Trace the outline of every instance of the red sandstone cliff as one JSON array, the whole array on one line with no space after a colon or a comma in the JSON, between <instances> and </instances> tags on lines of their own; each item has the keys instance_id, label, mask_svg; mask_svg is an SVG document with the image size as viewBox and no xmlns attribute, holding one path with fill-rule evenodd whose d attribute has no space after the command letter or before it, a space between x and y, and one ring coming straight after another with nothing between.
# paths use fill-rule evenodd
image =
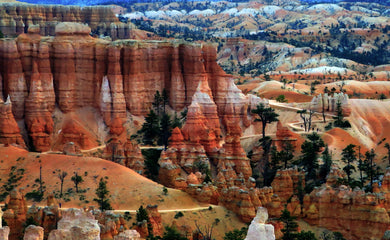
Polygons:
<instances>
[{"instance_id":1,"label":"red sandstone cliff","mask_svg":"<svg viewBox=\"0 0 390 240\"><path fill-rule=\"evenodd\" d=\"M29 27L33 26L37 26L37 32L44 36L51 36L55 35L55 29L57 24L61 22L74 22L87 24L93 31L93 33L100 35L107 35L114 39L128 39L131 35L132 26L131 25L119 22L113 11L111 6L93 6L87 7L52 5L41 5L14 3L0 3L0 8L5 10L0 12L0 31L7 36L15 36L26 32Z\"/></svg>"},{"instance_id":2,"label":"red sandstone cliff","mask_svg":"<svg viewBox=\"0 0 390 240\"><path fill-rule=\"evenodd\" d=\"M55 37L41 37L37 27L30 27L29 33L20 35L17 39L6 39L0 42L0 86L3 97L10 95L13 117L18 121L24 119L26 130L31 140L29 144L39 151L51 150L55 144L57 149L63 149L59 146L69 141L75 142L82 150L96 146L97 138L90 143L84 143L83 136L88 136L92 127L75 127L69 130L73 136L61 144L54 141L59 133L67 136L65 117L86 108L91 108L101 114L105 124L110 127L113 120L125 122L128 113L138 116L144 115L149 111L155 92L165 89L171 97L170 106L173 110L180 111L194 101L194 118L199 109L208 120L203 127L211 130L206 139L203 133L199 140L209 154L218 145L223 129L220 125L220 119L227 118L242 124L241 120L245 120L248 100L235 86L231 79L216 63L216 49L210 46L177 42L148 41L144 42L131 40L111 42L90 37L90 27L73 23L61 23L56 25ZM21 139L12 135L10 143L18 143L23 146ZM12 128L15 135L19 131L14 123ZM121 137L121 146L127 142L126 137ZM189 135L183 128L183 135L188 139ZM0 126L1 132L8 123ZM9 113L7 119L13 119ZM191 114L189 114L189 123L191 123ZM197 142L193 138L191 142Z\"/></svg>"}]
</instances>

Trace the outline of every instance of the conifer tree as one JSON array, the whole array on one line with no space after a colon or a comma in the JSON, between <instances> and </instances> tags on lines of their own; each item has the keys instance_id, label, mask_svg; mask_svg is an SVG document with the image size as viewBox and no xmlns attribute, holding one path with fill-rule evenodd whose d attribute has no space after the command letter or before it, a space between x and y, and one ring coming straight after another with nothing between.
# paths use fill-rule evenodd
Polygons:
<instances>
[{"instance_id":1,"label":"conifer tree","mask_svg":"<svg viewBox=\"0 0 390 240\"><path fill-rule=\"evenodd\" d=\"M159 137L160 127L159 126L159 119L157 114L152 110L151 109L149 113L145 118L145 122L142 127L140 131L143 135L143 143L147 145L153 145L158 137Z\"/></svg>"},{"instance_id":2,"label":"conifer tree","mask_svg":"<svg viewBox=\"0 0 390 240\"><path fill-rule=\"evenodd\" d=\"M269 107L264 107L266 106L262 103L261 103L256 106L256 109L253 109L252 112L253 113L258 115L260 117L254 120L262 122L262 133L264 139L265 137L265 133L266 125L273 122L278 121L278 116L279 116L276 112L275 114L275 110Z\"/></svg>"},{"instance_id":3,"label":"conifer tree","mask_svg":"<svg viewBox=\"0 0 390 240\"><path fill-rule=\"evenodd\" d=\"M282 240L293 240L297 237L297 233L298 225L296 221L296 217L292 216L285 206L279 219L278 220L284 223L284 228L281 230L283 234Z\"/></svg>"},{"instance_id":4,"label":"conifer tree","mask_svg":"<svg viewBox=\"0 0 390 240\"><path fill-rule=\"evenodd\" d=\"M318 168L318 155L321 150L321 148L325 146L324 142L323 141L317 133L313 132L313 133L307 136L308 140L304 140L306 141L301 145L301 149L302 155L300 159L300 163L306 171L307 175L306 176L306 180L315 180L316 176L316 172Z\"/></svg>"},{"instance_id":5,"label":"conifer tree","mask_svg":"<svg viewBox=\"0 0 390 240\"><path fill-rule=\"evenodd\" d=\"M351 176L354 171L355 171L355 167L352 164L357 160L355 148L356 146L352 144L349 144L347 147L342 150L342 159L341 159L346 165L343 169L346 174L347 174L347 178L348 184L351 184Z\"/></svg>"},{"instance_id":6,"label":"conifer tree","mask_svg":"<svg viewBox=\"0 0 390 240\"><path fill-rule=\"evenodd\" d=\"M323 163L320 168L320 173L319 173L322 183L324 183L326 182L326 178L329 173L331 169L332 162L332 158L329 152L328 145L327 146L326 144L325 149L322 154L322 159Z\"/></svg>"},{"instance_id":7,"label":"conifer tree","mask_svg":"<svg viewBox=\"0 0 390 240\"><path fill-rule=\"evenodd\" d=\"M93 200L98 203L99 206L101 211L107 210L111 210L112 208L109 201L109 196L110 198L109 192L107 189L107 182L102 179L104 178L100 178L99 184L97 190L96 188L96 192L97 198L94 198Z\"/></svg>"}]
</instances>

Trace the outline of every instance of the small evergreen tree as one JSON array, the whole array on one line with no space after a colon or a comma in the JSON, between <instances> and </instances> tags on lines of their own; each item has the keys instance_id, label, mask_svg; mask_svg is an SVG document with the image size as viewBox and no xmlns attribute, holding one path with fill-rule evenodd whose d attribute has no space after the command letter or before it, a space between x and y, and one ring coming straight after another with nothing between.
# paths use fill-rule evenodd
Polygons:
<instances>
[{"instance_id":1,"label":"small evergreen tree","mask_svg":"<svg viewBox=\"0 0 390 240\"><path fill-rule=\"evenodd\" d=\"M303 231L301 232L296 235L296 239L299 240L317 240L317 239L314 233L310 231Z\"/></svg>"},{"instance_id":2,"label":"small evergreen tree","mask_svg":"<svg viewBox=\"0 0 390 240\"><path fill-rule=\"evenodd\" d=\"M163 115L161 119L160 128L161 137L160 138L160 144L164 146L164 147L166 151L169 142L169 138L171 135L172 129L172 125L169 114L163 113Z\"/></svg>"},{"instance_id":3,"label":"small evergreen tree","mask_svg":"<svg viewBox=\"0 0 390 240\"><path fill-rule=\"evenodd\" d=\"M282 240L292 240L296 239L297 235L297 233L298 225L296 221L296 217L292 216L285 206L279 219L278 220L284 223L284 228L281 230L283 234Z\"/></svg>"},{"instance_id":4,"label":"small evergreen tree","mask_svg":"<svg viewBox=\"0 0 390 240\"><path fill-rule=\"evenodd\" d=\"M157 181L157 177L159 172L160 165L159 167L158 161L161 154L161 150L157 149L143 149L141 150L145 160L144 162L145 166L145 175L150 179L154 181Z\"/></svg>"},{"instance_id":5,"label":"small evergreen tree","mask_svg":"<svg viewBox=\"0 0 390 240\"><path fill-rule=\"evenodd\" d=\"M322 154L322 159L323 163L320 168L320 173L319 173L322 184L326 182L326 178L329 173L331 169L332 162L332 158L329 152L328 145L327 146L326 144L325 149Z\"/></svg>"},{"instance_id":6,"label":"small evergreen tree","mask_svg":"<svg viewBox=\"0 0 390 240\"><path fill-rule=\"evenodd\" d=\"M277 102L284 103L288 102L288 101L285 97L285 95L279 95L276 99Z\"/></svg>"},{"instance_id":7,"label":"small evergreen tree","mask_svg":"<svg viewBox=\"0 0 390 240\"><path fill-rule=\"evenodd\" d=\"M178 232L176 228L172 227L165 226L165 231L163 235L162 240L188 240L188 239Z\"/></svg>"},{"instance_id":8,"label":"small evergreen tree","mask_svg":"<svg viewBox=\"0 0 390 240\"><path fill-rule=\"evenodd\" d=\"M232 231L227 232L224 237L223 240L244 240L247 234L247 228L244 227L240 229L242 230L235 229Z\"/></svg>"},{"instance_id":9,"label":"small evergreen tree","mask_svg":"<svg viewBox=\"0 0 390 240\"><path fill-rule=\"evenodd\" d=\"M306 172L306 180L315 180L316 178L316 172L318 168L318 154L325 145L323 141L317 133L313 132L313 133L307 136L308 140L304 140L306 141L301 145L301 149L302 155L300 159L300 165L302 165Z\"/></svg>"},{"instance_id":10,"label":"small evergreen tree","mask_svg":"<svg viewBox=\"0 0 390 240\"><path fill-rule=\"evenodd\" d=\"M288 165L289 162L293 159L294 155L293 156L294 151L294 147L290 142L284 141L282 143L282 149L279 153L279 157L281 161L284 165L284 169L287 169Z\"/></svg>"},{"instance_id":11,"label":"small evergreen tree","mask_svg":"<svg viewBox=\"0 0 390 240\"><path fill-rule=\"evenodd\" d=\"M258 118L256 118L255 121L260 121L262 124L262 133L264 139L265 137L265 133L266 125L273 122L278 121L278 116L279 116L276 112L275 114L275 110L269 107L264 107L266 106L262 103L259 104L255 107L257 108L252 110L252 113L256 114L260 117Z\"/></svg>"},{"instance_id":12,"label":"small evergreen tree","mask_svg":"<svg viewBox=\"0 0 390 240\"><path fill-rule=\"evenodd\" d=\"M83 177L77 174L79 173L75 172L74 171L74 176L72 176L71 181L73 181L75 186L76 192L77 193L79 193L79 184L83 182L84 180L81 178Z\"/></svg>"},{"instance_id":13,"label":"small evergreen tree","mask_svg":"<svg viewBox=\"0 0 390 240\"><path fill-rule=\"evenodd\" d=\"M346 174L347 174L347 178L348 184L351 184L351 176L354 171L355 171L355 167L352 164L357 160L355 148L356 146L352 144L349 144L347 147L342 150L342 159L341 159L346 165L343 169Z\"/></svg>"},{"instance_id":14,"label":"small evergreen tree","mask_svg":"<svg viewBox=\"0 0 390 240\"><path fill-rule=\"evenodd\" d=\"M154 102L152 104L156 112L158 117L160 116L161 110L161 106L163 101L162 96L161 96L159 91L156 91L155 95L154 96Z\"/></svg>"},{"instance_id":15,"label":"small evergreen tree","mask_svg":"<svg viewBox=\"0 0 390 240\"><path fill-rule=\"evenodd\" d=\"M336 117L333 118L335 119L334 126L337 127L343 128L347 128L351 127L350 123L349 122L344 120L343 110L341 104L340 100L338 100L336 104Z\"/></svg>"},{"instance_id":16,"label":"small evergreen tree","mask_svg":"<svg viewBox=\"0 0 390 240\"><path fill-rule=\"evenodd\" d=\"M136 221L139 222L143 222L144 220L149 221L149 217L147 212L145 208L141 205L137 211L136 216Z\"/></svg>"},{"instance_id":17,"label":"small evergreen tree","mask_svg":"<svg viewBox=\"0 0 390 240\"><path fill-rule=\"evenodd\" d=\"M102 179L104 178L100 178L99 185L95 192L97 196L98 197L93 199L93 200L98 203L99 206L101 211L107 210L111 210L112 208L109 201L109 196L110 198L109 192L107 189L107 182Z\"/></svg>"},{"instance_id":18,"label":"small evergreen tree","mask_svg":"<svg viewBox=\"0 0 390 240\"><path fill-rule=\"evenodd\" d=\"M167 90L164 87L161 98L161 102L163 107L163 113L166 113L166 106L169 105L169 98Z\"/></svg>"},{"instance_id":19,"label":"small evergreen tree","mask_svg":"<svg viewBox=\"0 0 390 240\"><path fill-rule=\"evenodd\" d=\"M176 111L175 113L172 121L171 128L173 129L177 127L181 128L182 126L182 122L180 118L178 117Z\"/></svg>"},{"instance_id":20,"label":"small evergreen tree","mask_svg":"<svg viewBox=\"0 0 390 240\"><path fill-rule=\"evenodd\" d=\"M159 118L153 110L150 110L149 114L145 117L145 121L140 131L139 132L143 134L143 136L142 140L145 145L154 145L157 139L160 135L160 131Z\"/></svg>"},{"instance_id":21,"label":"small evergreen tree","mask_svg":"<svg viewBox=\"0 0 390 240\"><path fill-rule=\"evenodd\" d=\"M377 166L374 160L376 156L376 155L373 149L370 149L372 150L366 152L365 155L365 163L366 169L365 167L365 172L367 176L370 181L370 184L368 188L368 189L371 193L373 189L373 184L374 180L379 180L380 171L380 167Z\"/></svg>"},{"instance_id":22,"label":"small evergreen tree","mask_svg":"<svg viewBox=\"0 0 390 240\"><path fill-rule=\"evenodd\" d=\"M271 153L272 138L268 136L264 137L266 138L261 138L259 141L261 146L263 150L263 154L262 158L265 168L261 169L263 177L263 185L266 186L270 186L276 173L276 166L278 162L272 162L270 163L269 159L270 151Z\"/></svg>"}]
</instances>

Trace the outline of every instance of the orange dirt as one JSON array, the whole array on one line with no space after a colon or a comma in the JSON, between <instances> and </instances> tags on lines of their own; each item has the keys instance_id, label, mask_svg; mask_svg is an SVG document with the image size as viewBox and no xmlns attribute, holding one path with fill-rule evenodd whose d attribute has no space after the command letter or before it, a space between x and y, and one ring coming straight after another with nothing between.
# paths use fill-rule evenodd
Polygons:
<instances>
[{"instance_id":1,"label":"orange dirt","mask_svg":"<svg viewBox=\"0 0 390 240\"><path fill-rule=\"evenodd\" d=\"M79 188L87 191L81 194L72 194L68 197L70 202L62 201L62 207L75 207L97 205L92 199L96 197L95 190L101 177L108 177L107 182L107 187L111 195L110 200L111 204L114 209L124 209L133 210L138 209L140 205L154 204L158 204L160 210L183 208L195 208L203 206L194 200L187 194L181 191L173 189L169 189L167 195L163 195L163 186L152 181L138 174L130 169L112 162L97 158L46 154L29 153L24 150L12 146L10 147L0 147L0 160L1 164L0 173L0 177L4 182L8 177L11 166L17 165L19 169L25 169L24 177L20 182L19 188L23 189L24 193L31 192L35 179L39 178L39 166L41 161L42 167L42 174L46 189L46 193L59 192L60 186L60 181L54 172L59 169L68 173L64 183L64 194L69 188L75 189L71 178L74 172L78 172L82 177L84 181L80 184ZM83 196L86 200L80 200Z\"/></svg>"}]
</instances>

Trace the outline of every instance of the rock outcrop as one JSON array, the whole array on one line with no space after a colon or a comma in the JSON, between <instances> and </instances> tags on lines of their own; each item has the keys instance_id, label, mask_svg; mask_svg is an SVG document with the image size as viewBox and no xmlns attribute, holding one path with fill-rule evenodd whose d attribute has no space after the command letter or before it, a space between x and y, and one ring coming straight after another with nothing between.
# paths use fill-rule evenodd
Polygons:
<instances>
[{"instance_id":1,"label":"rock outcrop","mask_svg":"<svg viewBox=\"0 0 390 240\"><path fill-rule=\"evenodd\" d=\"M50 240L61 240L65 239L74 240L84 239L89 240L100 240L100 229L97 221L91 213L78 209L69 209L62 213L62 219L58 222L58 226L56 230L51 231L48 238Z\"/></svg>"},{"instance_id":2,"label":"rock outcrop","mask_svg":"<svg viewBox=\"0 0 390 240\"><path fill-rule=\"evenodd\" d=\"M20 132L19 126L18 126L13 114L12 113L12 104L9 95L5 103L0 96L0 143L8 145L12 144L16 144L20 146L25 147L25 144Z\"/></svg>"},{"instance_id":3,"label":"rock outcrop","mask_svg":"<svg viewBox=\"0 0 390 240\"><path fill-rule=\"evenodd\" d=\"M25 230L24 236L23 240L43 240L44 238L44 229L42 227L31 225L29 225Z\"/></svg>"},{"instance_id":4,"label":"rock outcrop","mask_svg":"<svg viewBox=\"0 0 390 240\"><path fill-rule=\"evenodd\" d=\"M10 230L8 226L4 226L6 227L0 228L0 239L3 240L8 240Z\"/></svg>"},{"instance_id":5,"label":"rock outcrop","mask_svg":"<svg viewBox=\"0 0 390 240\"><path fill-rule=\"evenodd\" d=\"M10 239L17 239L22 236L23 224L25 223L27 214L27 205L23 195L18 191L15 189L10 192L9 199L7 207L7 209L4 213L3 217L4 219L7 223L10 229L10 236L9 234Z\"/></svg>"},{"instance_id":6,"label":"rock outcrop","mask_svg":"<svg viewBox=\"0 0 390 240\"><path fill-rule=\"evenodd\" d=\"M255 240L260 239L269 240L273 240L275 239L274 226L271 224L265 224L268 219L268 213L266 208L260 207L257 210L257 213L255 218L254 218L249 226L248 232L246 237L245 240Z\"/></svg>"},{"instance_id":7,"label":"rock outcrop","mask_svg":"<svg viewBox=\"0 0 390 240\"><path fill-rule=\"evenodd\" d=\"M21 34L15 39L6 39L0 43L0 80L1 93L12 99L12 116L6 106L0 119L4 124L0 125L0 129L8 129L1 141L23 145L12 117L17 121L24 119L29 139L28 145L39 151L62 150L65 143L74 142L81 150L96 147L97 138L91 139L85 127L77 127L77 122L68 127L69 121L63 123L61 116L70 116L80 109L91 108L98 110L109 129L109 133L120 140L120 148L125 152L129 146L129 152L133 151L127 143L128 136L123 138L118 131L125 122L129 113L136 116L146 115L151 107L155 92L166 90L169 96L169 108L179 112L188 107L187 125L182 130L183 137L193 145L200 143L209 155L216 154L215 149L220 147L219 142L225 130L221 123L221 119L227 119L236 123L241 127L247 126L247 111L254 99L244 96L234 84L232 79L216 64L216 48L212 45L191 44L177 41L146 41L124 40L111 42L105 40L92 38L89 34L94 24L99 26L98 20L89 20L89 27L75 22L66 22L57 24L54 31L55 37L40 37L37 25L32 26L27 33ZM8 14L13 15L22 12L32 11L28 6L22 7L18 6L12 7ZM138 165L137 160L131 159L123 154L125 165ZM90 14L98 14L105 9L94 11L92 7L83 9ZM79 17L78 9L69 7L75 18ZM44 13L51 6L41 8ZM63 140L53 142L58 136ZM91 19L98 18L90 15ZM5 128L7 124L13 126Z\"/></svg>"},{"instance_id":8,"label":"rock outcrop","mask_svg":"<svg viewBox=\"0 0 390 240\"><path fill-rule=\"evenodd\" d=\"M127 230L123 232L118 234L118 235L114 237L114 240L140 240L140 234L135 230Z\"/></svg>"},{"instance_id":9,"label":"rock outcrop","mask_svg":"<svg viewBox=\"0 0 390 240\"><path fill-rule=\"evenodd\" d=\"M113 39L126 39L130 37L133 28L131 24L121 23L115 15L110 6L101 6L85 7L73 6L51 5L39 5L15 3L1 3L1 8L5 10L0 13L1 22L0 25L0 31L4 33L7 36L14 36L19 34L26 33L27 29L34 27L36 32L44 36L54 36L56 25L62 22L74 22L88 24L94 34L109 36Z\"/></svg>"},{"instance_id":10,"label":"rock outcrop","mask_svg":"<svg viewBox=\"0 0 390 240\"><path fill-rule=\"evenodd\" d=\"M3 227L2 224L2 219L3 213L0 207L0 239L3 240L8 240L8 238L10 230L8 226Z\"/></svg>"},{"instance_id":11,"label":"rock outcrop","mask_svg":"<svg viewBox=\"0 0 390 240\"><path fill-rule=\"evenodd\" d=\"M128 229L128 228L124 219L121 214L116 214L111 211L105 211L101 212L100 210L93 210L93 213L95 217L98 221L100 228L100 238L103 239L112 239L120 233Z\"/></svg>"},{"instance_id":12,"label":"rock outcrop","mask_svg":"<svg viewBox=\"0 0 390 240\"><path fill-rule=\"evenodd\" d=\"M346 239L380 239L390 223L390 219L386 209L382 203L381 197L377 195L365 192L359 189L351 189L342 185L336 189L329 186L323 185L322 187L315 190L309 195L306 195L304 199L304 213L305 221L331 230L341 232ZM370 225L368 230L366 225Z\"/></svg>"},{"instance_id":13,"label":"rock outcrop","mask_svg":"<svg viewBox=\"0 0 390 240\"><path fill-rule=\"evenodd\" d=\"M340 103L343 111L344 116L349 116L351 113L351 107L348 101L349 99L348 95L345 93L336 93L335 92L333 96L331 96L326 93L324 95L320 94L314 97L311 102L311 109L317 112L322 112L323 107L325 111L334 112L337 110L337 104Z\"/></svg>"},{"instance_id":14,"label":"rock outcrop","mask_svg":"<svg viewBox=\"0 0 390 240\"><path fill-rule=\"evenodd\" d=\"M149 205L146 207L146 211L148 214L149 220L153 230L153 232L152 232L154 236L162 236L163 234L164 228L163 230L162 219L160 214L158 211L158 206L156 205Z\"/></svg>"}]
</instances>

